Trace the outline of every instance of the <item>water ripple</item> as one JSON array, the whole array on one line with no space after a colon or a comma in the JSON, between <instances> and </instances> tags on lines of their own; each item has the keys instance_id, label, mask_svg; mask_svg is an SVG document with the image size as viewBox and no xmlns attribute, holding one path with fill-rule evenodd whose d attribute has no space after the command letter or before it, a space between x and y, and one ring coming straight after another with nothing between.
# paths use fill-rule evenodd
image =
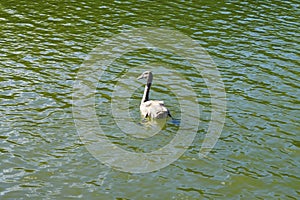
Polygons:
<instances>
[{"instance_id":1,"label":"water ripple","mask_svg":"<svg viewBox=\"0 0 300 200\"><path fill-rule=\"evenodd\" d=\"M1 2L0 8L2 28L1 32L2 36L0 51L0 122L1 161L0 166L0 197L11 199L43 197L47 199L75 198L102 199L198 199L232 198L265 199L271 198L296 199L299 195L298 183L300 178L298 174L299 158L299 104L299 26L298 19L299 1L233 2L199 2L177 1L156 3L123 1L109 2L98 1L64 2L58 3L54 1L36 2L22 0L17 4L11 1ZM194 39L207 50L217 64L226 87L228 105L226 123L219 142L206 159L198 160L197 153L208 127L211 109L210 96L203 80L184 59L163 51L151 52L144 50L128 53L116 61L99 83L96 94L95 105L99 119L108 134L109 139L125 149L132 151L148 152L160 147L172 139L172 132L177 130L177 126L168 125L163 136L143 141L119 135L110 111L110 102L113 87L125 68L144 66L145 63L155 61L172 67L185 76L192 84L194 89L199 92L198 99L201 109L201 120L198 134L190 148L181 158L168 167L149 174L127 174L108 169L89 154L76 133L71 112L72 100L72 86L81 63L92 49L104 39L123 30L142 26L168 27L178 30ZM165 95L175 113L180 113L173 93L160 82L153 89L153 96L161 97ZM138 104L142 88L132 95L132 116L139 117ZM179 82L174 87L180 87L183 82Z\"/></svg>"}]
</instances>

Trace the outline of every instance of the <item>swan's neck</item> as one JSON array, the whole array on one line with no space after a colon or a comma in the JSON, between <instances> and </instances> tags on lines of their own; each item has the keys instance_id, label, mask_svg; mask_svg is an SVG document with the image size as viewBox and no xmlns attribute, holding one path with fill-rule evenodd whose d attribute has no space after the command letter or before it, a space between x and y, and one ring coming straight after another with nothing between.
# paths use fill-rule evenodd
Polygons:
<instances>
[{"instance_id":1,"label":"swan's neck","mask_svg":"<svg viewBox=\"0 0 300 200\"><path fill-rule=\"evenodd\" d=\"M143 102L149 101L149 95L151 86L151 82L150 82L146 84L144 91L143 97L141 103L145 103Z\"/></svg>"}]
</instances>

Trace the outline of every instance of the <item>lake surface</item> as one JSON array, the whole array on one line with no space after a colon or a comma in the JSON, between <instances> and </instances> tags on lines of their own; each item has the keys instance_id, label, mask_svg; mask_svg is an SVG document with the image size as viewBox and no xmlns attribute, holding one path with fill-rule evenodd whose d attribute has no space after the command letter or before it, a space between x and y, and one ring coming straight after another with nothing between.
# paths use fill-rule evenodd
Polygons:
<instances>
[{"instance_id":1,"label":"lake surface","mask_svg":"<svg viewBox=\"0 0 300 200\"><path fill-rule=\"evenodd\" d=\"M7 199L280 199L298 199L300 195L300 139L299 135L300 95L299 1L232 2L204 1L196 3L177 1L162 3L123 1L85 1L48 1L44 2L20 1L5 1L0 4L1 37L0 56L0 158L0 199ZM206 157L200 159L198 154L208 129L213 110L210 92L205 80L185 59L166 51L149 49L141 49L122 54L112 63L107 65L95 88L94 109L99 123L110 142L126 151L140 153L151 152L164 147L176 136L181 127L189 123L181 119L184 112L180 106L199 112L201 117L191 115L190 126L198 125L196 135L183 155L165 167L146 173L130 173L102 164L78 133L80 129L74 118L74 86L81 68L94 50L101 42L122 32L143 27L154 27L177 31L201 45L211 57L219 71L226 90L226 120L218 142ZM150 98L163 100L176 120L169 119L161 130L154 125L149 126L140 118L139 105L145 81L136 81L138 74L150 68L155 75ZM140 129L160 130L159 134L145 138L129 137L116 122L110 103L127 95L130 90L129 113L123 124L132 121L137 127L127 126L129 132ZM120 93L114 94L119 79L132 80L131 84L123 84ZM196 106L188 108L194 101L188 91L196 92ZM182 103L172 87L181 89ZM186 78L178 80L178 74ZM188 89L185 79L192 89ZM181 44L178 40L178 52ZM83 120L90 120L82 115Z\"/></svg>"}]
</instances>

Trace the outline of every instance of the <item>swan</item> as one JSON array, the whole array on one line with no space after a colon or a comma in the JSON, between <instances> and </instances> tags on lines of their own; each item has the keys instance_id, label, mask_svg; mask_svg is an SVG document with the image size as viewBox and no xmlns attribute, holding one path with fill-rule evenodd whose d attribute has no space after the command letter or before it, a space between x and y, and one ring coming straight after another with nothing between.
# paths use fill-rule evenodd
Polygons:
<instances>
[{"instance_id":1,"label":"swan","mask_svg":"<svg viewBox=\"0 0 300 200\"><path fill-rule=\"evenodd\" d=\"M147 83L146 83L143 96L141 101L140 108L141 115L145 118L150 117L148 118L157 119L161 119L169 117L171 117L171 115L169 111L165 106L163 101L155 100L149 100L149 95L152 82L153 78L153 75L151 71L146 71L142 73L137 79L147 79Z\"/></svg>"}]
</instances>

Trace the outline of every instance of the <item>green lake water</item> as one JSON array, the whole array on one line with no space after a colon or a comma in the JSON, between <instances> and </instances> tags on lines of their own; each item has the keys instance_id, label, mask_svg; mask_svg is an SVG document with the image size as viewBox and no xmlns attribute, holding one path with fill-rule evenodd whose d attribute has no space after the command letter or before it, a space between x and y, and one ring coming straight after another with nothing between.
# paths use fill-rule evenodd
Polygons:
<instances>
[{"instance_id":1,"label":"green lake water","mask_svg":"<svg viewBox=\"0 0 300 200\"><path fill-rule=\"evenodd\" d=\"M300 89L299 1L288 1L174 1L170 2L148 1L98 1L94 0L72 1L8 1L0 2L0 159L0 199L145 199L299 199L300 171ZM174 30L191 39L204 48L216 65L225 87L226 97L226 118L219 140L209 154L203 158L199 158L198 154L207 132L212 114L212 96L204 78L183 57L158 49L141 49L124 53L108 65L96 85L94 107L99 124L110 142L127 151L141 153L154 151L167 145L175 136L181 126L197 124L196 136L183 155L165 167L146 173L130 173L105 165L92 154L78 132L80 128L75 122L73 110L74 85L80 69L96 47L108 38L133 29L146 27ZM155 125L149 127L140 119L139 108L144 82L135 80L139 73L150 68L154 74L151 98L164 100L176 120L169 119L160 134L147 138L134 138L124 133L112 114L111 103L115 97L122 98L126 91L136 87L130 95L128 118L122 119L125 124L131 120L141 128L155 129ZM201 115L188 122L180 120L183 114L176 92L170 88L169 82L174 83L173 88L179 88L187 109L197 110ZM113 92L119 78L133 80L132 85L123 84L124 91L115 96ZM192 89L187 89L186 81L166 72L165 67L185 78ZM191 90L196 93L196 107L188 108L192 103ZM182 41L178 40L178 51L186 51L180 47ZM110 54L105 50L98 56ZM130 132L137 128L128 126ZM83 120L90 120L82 115Z\"/></svg>"}]
</instances>

